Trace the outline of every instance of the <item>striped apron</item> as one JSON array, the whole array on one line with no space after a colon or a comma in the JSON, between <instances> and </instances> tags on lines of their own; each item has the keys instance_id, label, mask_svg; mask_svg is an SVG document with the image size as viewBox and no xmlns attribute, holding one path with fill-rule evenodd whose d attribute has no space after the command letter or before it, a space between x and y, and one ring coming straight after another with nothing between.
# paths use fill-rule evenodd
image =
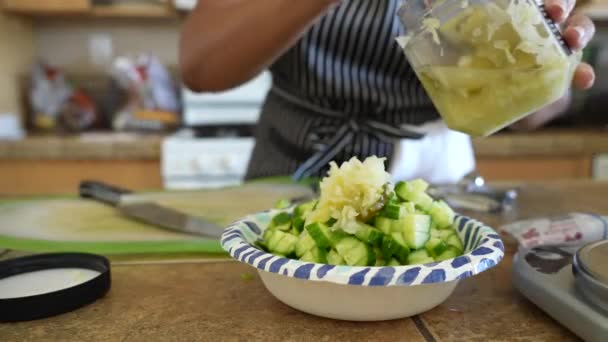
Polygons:
<instances>
[{"instance_id":1,"label":"striped apron","mask_svg":"<svg viewBox=\"0 0 608 342\"><path fill-rule=\"evenodd\" d=\"M396 14L401 0L343 0L340 4L315 23L296 44L269 68L273 78L273 86L265 101L255 135L256 143L248 169L246 179L290 174L297 179L305 177L321 177L325 175L330 161L343 162L355 156L361 159L374 155L387 158L389 169L399 149L399 142L421 139L425 136L416 128L426 123L438 120L438 114L394 38L405 33Z\"/></svg>"}]
</instances>

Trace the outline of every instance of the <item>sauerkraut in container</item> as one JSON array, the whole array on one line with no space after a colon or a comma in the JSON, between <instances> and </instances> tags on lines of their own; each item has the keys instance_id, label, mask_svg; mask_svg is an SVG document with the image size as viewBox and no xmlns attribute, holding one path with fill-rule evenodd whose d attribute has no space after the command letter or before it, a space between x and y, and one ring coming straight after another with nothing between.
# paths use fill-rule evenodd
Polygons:
<instances>
[{"instance_id":1,"label":"sauerkraut in container","mask_svg":"<svg viewBox=\"0 0 608 342\"><path fill-rule=\"evenodd\" d=\"M547 16L541 0L405 0L399 12L399 16L408 34L397 39L409 61L428 94L449 128L476 136L487 136L555 101L565 94L571 83L574 71L581 58L581 52L573 53L564 42L558 27Z\"/></svg>"}]
</instances>

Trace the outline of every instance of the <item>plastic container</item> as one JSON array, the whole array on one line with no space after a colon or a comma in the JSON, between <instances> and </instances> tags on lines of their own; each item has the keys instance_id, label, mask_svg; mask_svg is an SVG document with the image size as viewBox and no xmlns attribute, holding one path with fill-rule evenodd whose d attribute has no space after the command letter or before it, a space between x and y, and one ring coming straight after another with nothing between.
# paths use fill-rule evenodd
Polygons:
<instances>
[{"instance_id":1,"label":"plastic container","mask_svg":"<svg viewBox=\"0 0 608 342\"><path fill-rule=\"evenodd\" d=\"M475 136L487 136L557 100L565 94L571 83L574 71L581 58L581 52L572 53L562 38L558 26L549 19L540 0L405 0L399 11L399 15L408 35L397 38L406 56L428 94L449 128Z\"/></svg>"}]
</instances>

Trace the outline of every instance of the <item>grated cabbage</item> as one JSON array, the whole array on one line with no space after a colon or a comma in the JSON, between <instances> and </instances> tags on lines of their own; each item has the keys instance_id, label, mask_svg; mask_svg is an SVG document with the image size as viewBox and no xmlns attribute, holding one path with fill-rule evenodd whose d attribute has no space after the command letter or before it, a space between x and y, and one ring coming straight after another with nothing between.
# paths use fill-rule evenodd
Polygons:
<instances>
[{"instance_id":1,"label":"grated cabbage","mask_svg":"<svg viewBox=\"0 0 608 342\"><path fill-rule=\"evenodd\" d=\"M390 175L386 172L384 164L385 159L374 156L366 159L362 162L356 156L339 166L335 162L331 163L328 175L320 182L320 199L315 209L307 218L307 224L315 222L326 222L333 218L338 222L332 227L338 227L348 233L353 234L357 232L361 226L357 221L364 221L375 214L384 205L383 200L386 193L390 189Z\"/></svg>"}]
</instances>

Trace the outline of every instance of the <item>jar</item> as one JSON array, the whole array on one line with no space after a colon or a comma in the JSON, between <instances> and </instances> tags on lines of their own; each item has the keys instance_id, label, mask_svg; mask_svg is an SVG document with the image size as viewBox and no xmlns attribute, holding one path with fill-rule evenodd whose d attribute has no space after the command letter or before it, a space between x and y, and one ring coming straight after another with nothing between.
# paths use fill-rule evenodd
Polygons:
<instances>
[{"instance_id":1,"label":"jar","mask_svg":"<svg viewBox=\"0 0 608 342\"><path fill-rule=\"evenodd\" d=\"M407 34L397 39L412 67L439 113L449 128L475 136L488 136L557 100L565 94L570 86L574 72L582 57L582 52L573 53L562 38L559 27L549 19L541 0L405 0L400 7L399 16Z\"/></svg>"}]
</instances>

